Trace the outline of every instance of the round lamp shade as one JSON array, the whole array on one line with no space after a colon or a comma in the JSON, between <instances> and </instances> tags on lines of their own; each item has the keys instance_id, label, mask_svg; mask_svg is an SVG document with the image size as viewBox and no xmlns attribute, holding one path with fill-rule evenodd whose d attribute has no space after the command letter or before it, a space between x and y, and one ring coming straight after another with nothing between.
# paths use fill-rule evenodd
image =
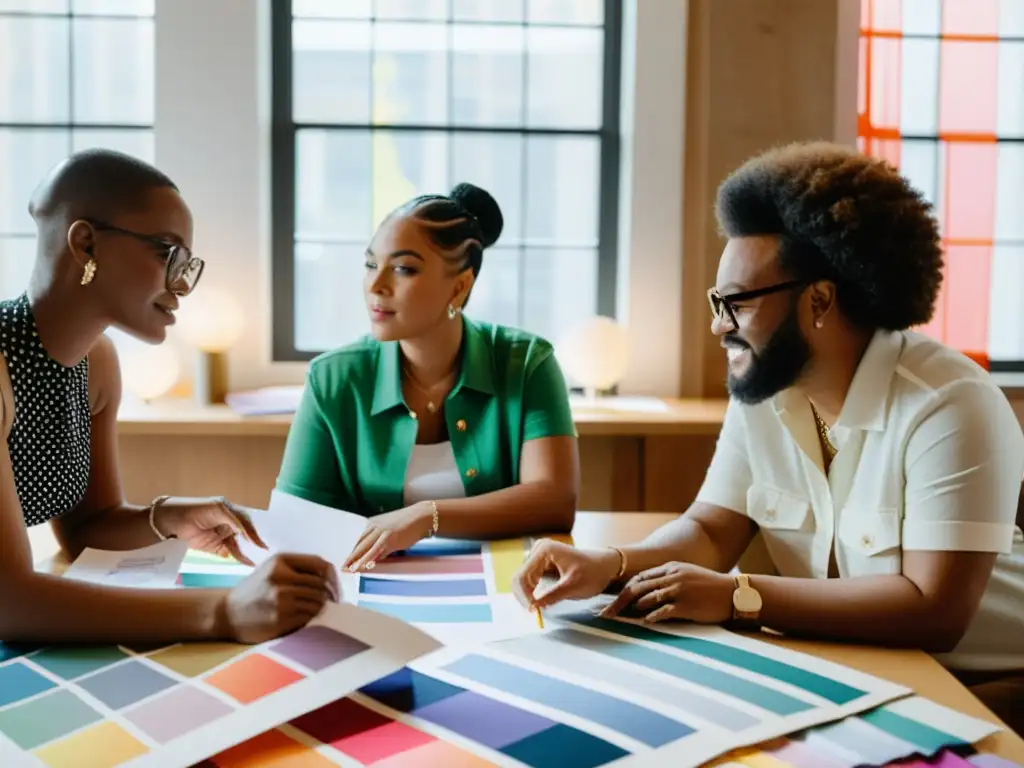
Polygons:
<instances>
[{"instance_id":1,"label":"round lamp shade","mask_svg":"<svg viewBox=\"0 0 1024 768\"><path fill-rule=\"evenodd\" d=\"M173 347L168 344L152 346L137 343L121 355L121 371L124 388L143 401L149 401L160 397L167 393L177 382L181 371L179 359Z\"/></svg>"},{"instance_id":2,"label":"round lamp shade","mask_svg":"<svg viewBox=\"0 0 1024 768\"><path fill-rule=\"evenodd\" d=\"M566 374L575 382L587 389L600 390L611 388L625 376L628 362L628 349L626 331L612 319L604 316L596 316L570 329L561 340L557 349L558 360Z\"/></svg>"},{"instance_id":3,"label":"round lamp shade","mask_svg":"<svg viewBox=\"0 0 1024 768\"><path fill-rule=\"evenodd\" d=\"M234 345L244 332L244 315L241 305L232 295L215 287L201 287L192 295L182 299L178 326L183 336L189 343L205 352L224 352Z\"/></svg>"}]
</instances>

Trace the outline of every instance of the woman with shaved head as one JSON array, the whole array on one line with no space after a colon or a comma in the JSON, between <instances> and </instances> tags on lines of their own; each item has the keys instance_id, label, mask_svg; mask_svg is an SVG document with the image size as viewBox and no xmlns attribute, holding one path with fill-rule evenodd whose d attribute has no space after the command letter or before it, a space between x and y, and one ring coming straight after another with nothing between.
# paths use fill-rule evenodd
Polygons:
<instances>
[{"instance_id":1,"label":"woman with shaved head","mask_svg":"<svg viewBox=\"0 0 1024 768\"><path fill-rule=\"evenodd\" d=\"M123 499L117 457L116 419L122 391L116 351L103 332L112 325L153 344L163 342L181 299L191 293L203 272L203 261L192 254L192 215L173 182L153 167L131 157L107 150L91 150L74 155L55 167L34 193L29 210L38 227L38 252L28 291L0 305L0 558L0 640L34 642L161 642L196 639L266 640L299 628L338 593L333 568L318 558L282 554L266 561L234 590L131 590L81 583L34 572L26 526L50 523L64 551L73 558L86 547L108 550L134 550L175 536L193 548L241 558L237 535L263 545L244 512L223 499L181 499L161 496L144 506L131 505Z\"/></svg>"}]
</instances>

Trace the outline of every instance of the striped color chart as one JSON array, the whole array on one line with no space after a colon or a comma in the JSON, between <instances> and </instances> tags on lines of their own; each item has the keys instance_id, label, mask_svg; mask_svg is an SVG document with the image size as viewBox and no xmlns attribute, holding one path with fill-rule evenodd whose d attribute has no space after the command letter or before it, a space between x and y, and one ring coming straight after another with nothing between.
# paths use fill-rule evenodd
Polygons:
<instances>
[{"instance_id":1,"label":"striped color chart","mask_svg":"<svg viewBox=\"0 0 1024 768\"><path fill-rule=\"evenodd\" d=\"M266 764L326 768L343 760L388 768L434 768L524 765L534 768L559 768L567 764L564 757L571 754L573 767L599 767L631 756L626 750L585 730L538 713L533 706L514 706L494 696L407 668L361 689L359 693L334 702L210 759L201 768L235 768ZM964 716L920 698L914 697L762 746L733 753L714 764L720 768L846 768L864 764L884 765L916 753L934 755L937 731L916 717L945 724L938 742L949 746L976 742L996 730L984 722ZM990 755L978 755L966 760L948 751L936 762L914 761L898 764L904 768L1020 768ZM837 734L837 726L858 733L854 743ZM903 752L881 752L878 744L899 745ZM653 736L661 726L653 725L648 733ZM472 674L494 674L471 668ZM638 729L633 719L626 728Z\"/></svg>"}]
</instances>

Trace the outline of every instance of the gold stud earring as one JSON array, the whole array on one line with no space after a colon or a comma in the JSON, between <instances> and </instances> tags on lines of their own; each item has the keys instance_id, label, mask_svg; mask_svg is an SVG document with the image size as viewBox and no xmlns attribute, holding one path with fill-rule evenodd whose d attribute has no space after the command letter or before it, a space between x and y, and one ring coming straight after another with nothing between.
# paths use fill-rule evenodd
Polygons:
<instances>
[{"instance_id":1,"label":"gold stud earring","mask_svg":"<svg viewBox=\"0 0 1024 768\"><path fill-rule=\"evenodd\" d=\"M94 259L90 258L84 266L83 273L81 280L81 285L85 286L91 283L94 278L97 268L97 264Z\"/></svg>"},{"instance_id":2,"label":"gold stud earring","mask_svg":"<svg viewBox=\"0 0 1024 768\"><path fill-rule=\"evenodd\" d=\"M815 327L819 329L823 327L823 319L819 318L815 321Z\"/></svg>"},{"instance_id":3,"label":"gold stud earring","mask_svg":"<svg viewBox=\"0 0 1024 768\"><path fill-rule=\"evenodd\" d=\"M453 320L458 312L458 311L451 302L448 306L447 312L449 320Z\"/></svg>"}]
</instances>

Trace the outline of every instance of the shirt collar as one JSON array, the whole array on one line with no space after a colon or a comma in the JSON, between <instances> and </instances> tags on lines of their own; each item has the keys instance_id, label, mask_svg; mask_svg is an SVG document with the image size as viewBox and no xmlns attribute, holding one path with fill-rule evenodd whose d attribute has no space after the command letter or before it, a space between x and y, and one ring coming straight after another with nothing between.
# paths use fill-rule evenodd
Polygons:
<instances>
[{"instance_id":1,"label":"shirt collar","mask_svg":"<svg viewBox=\"0 0 1024 768\"><path fill-rule=\"evenodd\" d=\"M890 389L903 347L903 333L877 330L871 339L858 365L834 429L842 431L857 429L872 431L885 431L890 401ZM788 389L776 395L773 401L776 412L780 414L795 407L794 397L803 397L794 389Z\"/></svg>"},{"instance_id":2,"label":"shirt collar","mask_svg":"<svg viewBox=\"0 0 1024 768\"><path fill-rule=\"evenodd\" d=\"M495 394L493 366L494 362L490 346L487 342L485 330L463 315L463 335L460 365L460 375L451 393L455 394L465 387L491 396ZM371 415L376 415L403 404L399 342L381 342L379 350Z\"/></svg>"}]
</instances>

